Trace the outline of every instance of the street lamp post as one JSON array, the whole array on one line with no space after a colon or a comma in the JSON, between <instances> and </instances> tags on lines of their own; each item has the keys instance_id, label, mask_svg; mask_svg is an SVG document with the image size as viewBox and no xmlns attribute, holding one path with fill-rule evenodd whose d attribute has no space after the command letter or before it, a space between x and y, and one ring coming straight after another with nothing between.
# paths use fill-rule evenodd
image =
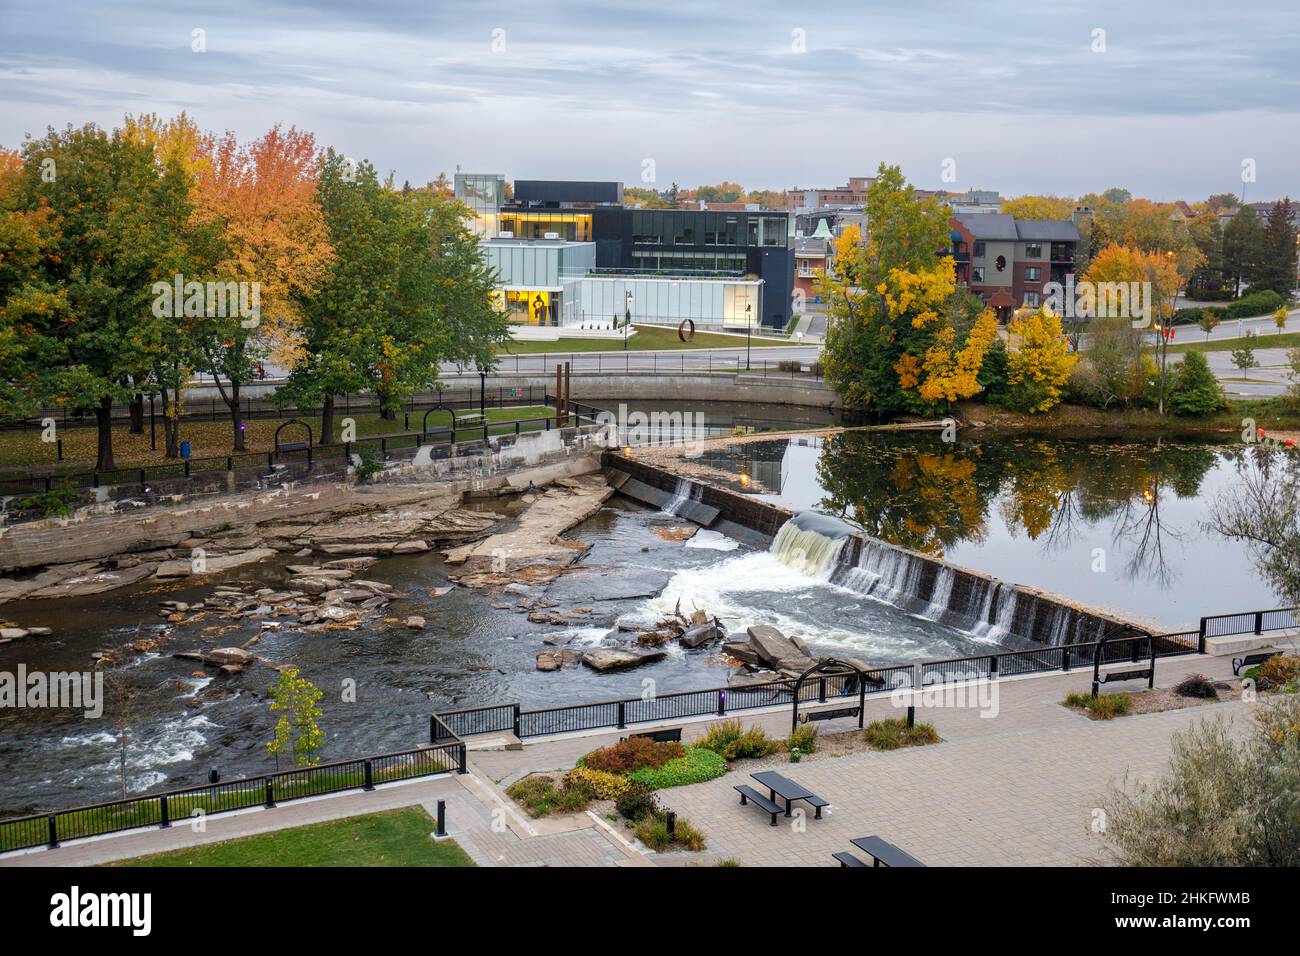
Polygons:
<instances>
[{"instance_id":1,"label":"street lamp post","mask_svg":"<svg viewBox=\"0 0 1300 956\"><path fill-rule=\"evenodd\" d=\"M632 291L628 290L625 296L625 314L623 348L625 352L627 350L628 332L631 319L631 311L634 298Z\"/></svg>"}]
</instances>

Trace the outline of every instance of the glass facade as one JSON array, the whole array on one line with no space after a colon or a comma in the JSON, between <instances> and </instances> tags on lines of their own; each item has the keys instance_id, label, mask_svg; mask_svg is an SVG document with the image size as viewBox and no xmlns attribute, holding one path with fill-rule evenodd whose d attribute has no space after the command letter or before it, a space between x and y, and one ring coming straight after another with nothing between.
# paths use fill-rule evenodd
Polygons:
<instances>
[{"instance_id":1,"label":"glass facade","mask_svg":"<svg viewBox=\"0 0 1300 956\"><path fill-rule=\"evenodd\" d=\"M682 210L632 210L631 215L632 244L639 246L725 246L747 248L785 246L788 241L788 218L784 215L764 215L752 212L725 212Z\"/></svg>"},{"instance_id":2,"label":"glass facade","mask_svg":"<svg viewBox=\"0 0 1300 956\"><path fill-rule=\"evenodd\" d=\"M675 326L688 318L701 327L710 326L742 329L751 324L759 324L762 282L755 280L708 279L700 278L661 279L615 276L588 276L565 285L562 310L562 325L610 327L622 321L629 308L634 322Z\"/></svg>"},{"instance_id":3,"label":"glass facade","mask_svg":"<svg viewBox=\"0 0 1300 956\"><path fill-rule=\"evenodd\" d=\"M454 194L456 199L468 207L472 214L469 225L474 234L484 238L494 238L499 232L499 211L505 195L505 177L498 174L474 174L456 173L454 179Z\"/></svg>"},{"instance_id":4,"label":"glass facade","mask_svg":"<svg viewBox=\"0 0 1300 956\"><path fill-rule=\"evenodd\" d=\"M562 240L585 242L592 239L592 215L562 211L531 211L506 209L500 213L500 231L510 233L517 239L541 239L554 232Z\"/></svg>"}]
</instances>

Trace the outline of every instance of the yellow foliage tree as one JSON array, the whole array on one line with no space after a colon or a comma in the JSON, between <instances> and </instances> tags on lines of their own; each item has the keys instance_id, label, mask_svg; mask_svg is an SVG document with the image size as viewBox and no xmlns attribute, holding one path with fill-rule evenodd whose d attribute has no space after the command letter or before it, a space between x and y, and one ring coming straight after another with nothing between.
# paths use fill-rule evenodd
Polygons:
<instances>
[{"instance_id":1,"label":"yellow foliage tree","mask_svg":"<svg viewBox=\"0 0 1300 956\"><path fill-rule=\"evenodd\" d=\"M1008 405L1029 412L1044 412L1059 403L1063 387L1079 357L1070 351L1058 316L1044 307L1028 315L1017 316L1008 326L1009 335L1020 341L1020 347L1007 356Z\"/></svg>"},{"instance_id":2,"label":"yellow foliage tree","mask_svg":"<svg viewBox=\"0 0 1300 956\"><path fill-rule=\"evenodd\" d=\"M917 391L923 398L950 402L970 397L978 393L981 387L977 381L986 353L998 335L998 322L992 310L985 310L977 319L961 348L955 347L956 331L948 325L936 333L934 343L927 351L923 361L924 377Z\"/></svg>"},{"instance_id":3,"label":"yellow foliage tree","mask_svg":"<svg viewBox=\"0 0 1300 956\"><path fill-rule=\"evenodd\" d=\"M1073 199L1044 195L1027 195L1001 200L1001 212L1022 220L1070 220L1075 204Z\"/></svg>"}]
</instances>

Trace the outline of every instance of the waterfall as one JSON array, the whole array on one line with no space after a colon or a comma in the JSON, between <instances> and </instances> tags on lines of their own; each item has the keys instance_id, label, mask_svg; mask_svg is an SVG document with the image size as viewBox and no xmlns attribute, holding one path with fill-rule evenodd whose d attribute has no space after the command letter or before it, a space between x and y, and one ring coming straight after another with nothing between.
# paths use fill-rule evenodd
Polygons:
<instances>
[{"instance_id":1,"label":"waterfall","mask_svg":"<svg viewBox=\"0 0 1300 956\"><path fill-rule=\"evenodd\" d=\"M851 528L839 521L811 512L802 512L781 526L769 550L777 560L810 577L829 579L836 569L841 551L848 540Z\"/></svg>"},{"instance_id":2,"label":"waterfall","mask_svg":"<svg viewBox=\"0 0 1300 956\"><path fill-rule=\"evenodd\" d=\"M663 513L674 516L681 516L691 518L697 517L691 514L682 515L682 509L687 503L693 501L701 501L704 489L702 485L696 484L685 478L679 478L675 488L674 495L663 507Z\"/></svg>"},{"instance_id":3,"label":"waterfall","mask_svg":"<svg viewBox=\"0 0 1300 956\"><path fill-rule=\"evenodd\" d=\"M864 539L856 566L842 569L835 582L855 591L904 607L918 602L920 581L926 562L914 555L870 539Z\"/></svg>"}]
</instances>

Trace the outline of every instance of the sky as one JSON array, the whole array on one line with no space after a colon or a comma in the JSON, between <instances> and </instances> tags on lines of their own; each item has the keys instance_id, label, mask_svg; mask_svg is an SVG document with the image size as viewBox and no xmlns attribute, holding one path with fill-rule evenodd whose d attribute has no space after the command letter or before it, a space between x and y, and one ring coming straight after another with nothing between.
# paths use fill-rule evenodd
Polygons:
<instances>
[{"instance_id":1,"label":"sky","mask_svg":"<svg viewBox=\"0 0 1300 956\"><path fill-rule=\"evenodd\" d=\"M127 113L187 111L202 127L253 139L277 122L311 130L320 142L418 184L454 170L503 174L509 179L598 179L665 188L731 180L750 188L832 187L891 162L918 187L1077 195L1118 185L1160 201L1230 192L1255 202L1300 192L1300 4L1295 0L1122 0L951 3L944 0L726 3L551 0L523 3L386 0L226 0L216 3L121 0L0 0L0 144L14 148L27 134L90 121L112 127Z\"/></svg>"}]
</instances>

